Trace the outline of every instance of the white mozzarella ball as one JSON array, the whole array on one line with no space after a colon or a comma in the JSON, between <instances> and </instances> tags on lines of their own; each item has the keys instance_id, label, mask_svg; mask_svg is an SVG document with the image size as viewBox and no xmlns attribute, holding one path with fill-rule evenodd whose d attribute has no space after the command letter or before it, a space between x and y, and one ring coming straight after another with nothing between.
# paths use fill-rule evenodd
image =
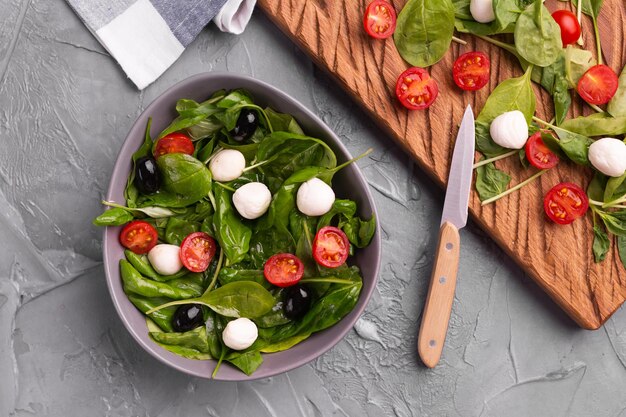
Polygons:
<instances>
[{"instance_id":1,"label":"white mozzarella ball","mask_svg":"<svg viewBox=\"0 0 626 417\"><path fill-rule=\"evenodd\" d=\"M243 350L251 346L256 340L258 336L258 329L254 322L247 318L239 318L229 322L226 326L222 334L223 341L226 346L234 350Z\"/></svg>"},{"instance_id":2,"label":"white mozzarella ball","mask_svg":"<svg viewBox=\"0 0 626 417\"><path fill-rule=\"evenodd\" d=\"M180 247L175 245L167 244L158 244L148 252L148 258L152 266L156 272L162 275L172 275L178 272L183 266L180 257Z\"/></svg>"},{"instance_id":3,"label":"white mozzarella ball","mask_svg":"<svg viewBox=\"0 0 626 417\"><path fill-rule=\"evenodd\" d=\"M332 207L335 200L335 193L329 185L317 178L312 178L301 185L297 193L297 206L300 212L309 216L320 216L326 214Z\"/></svg>"},{"instance_id":4,"label":"white mozzarella ball","mask_svg":"<svg viewBox=\"0 0 626 417\"><path fill-rule=\"evenodd\" d=\"M247 219L255 219L263 215L269 207L272 196L270 191L265 184L258 182L253 182L244 185L236 190L233 196L233 204L241 216Z\"/></svg>"},{"instance_id":5,"label":"white mozzarella ball","mask_svg":"<svg viewBox=\"0 0 626 417\"><path fill-rule=\"evenodd\" d=\"M478 22L483 23L487 23L491 22L495 20L495 15L492 0L470 0L470 12L473 18Z\"/></svg>"},{"instance_id":6,"label":"white mozzarella ball","mask_svg":"<svg viewBox=\"0 0 626 417\"><path fill-rule=\"evenodd\" d=\"M241 176L245 168L246 164L245 157L240 151L232 149L225 149L218 152L211 160L209 164L209 168L214 179L220 182L226 182L234 180Z\"/></svg>"},{"instance_id":7,"label":"white mozzarella ball","mask_svg":"<svg viewBox=\"0 0 626 417\"><path fill-rule=\"evenodd\" d=\"M597 170L610 177L620 177L626 170L626 144L618 139L608 137L597 140L590 146L588 156L591 163Z\"/></svg>"},{"instance_id":8,"label":"white mozzarella ball","mask_svg":"<svg viewBox=\"0 0 626 417\"><path fill-rule=\"evenodd\" d=\"M518 110L506 112L496 117L492 122L490 126L490 134L495 143L503 147L511 149L519 149L523 148L527 141L529 135L527 122L522 112Z\"/></svg>"}]
</instances>

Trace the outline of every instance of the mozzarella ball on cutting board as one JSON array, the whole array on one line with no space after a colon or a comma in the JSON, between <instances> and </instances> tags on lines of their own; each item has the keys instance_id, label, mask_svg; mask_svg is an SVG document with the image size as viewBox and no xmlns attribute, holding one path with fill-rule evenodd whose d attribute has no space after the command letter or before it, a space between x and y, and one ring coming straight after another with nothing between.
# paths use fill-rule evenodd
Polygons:
<instances>
[{"instance_id":1,"label":"mozzarella ball on cutting board","mask_svg":"<svg viewBox=\"0 0 626 417\"><path fill-rule=\"evenodd\" d=\"M487 23L491 22L495 20L495 13L493 7L492 0L470 0L470 12L473 18L478 22L483 23Z\"/></svg>"},{"instance_id":2,"label":"mozzarella ball on cutting board","mask_svg":"<svg viewBox=\"0 0 626 417\"><path fill-rule=\"evenodd\" d=\"M265 184L258 182L253 182L244 185L235 191L232 198L234 206L242 217L252 220L261 216L268 210L272 197L271 192Z\"/></svg>"},{"instance_id":3,"label":"mozzarella ball on cutting board","mask_svg":"<svg viewBox=\"0 0 626 417\"><path fill-rule=\"evenodd\" d=\"M299 211L308 216L320 216L326 214L332 207L335 200L335 193L329 185L317 178L313 178L303 183L302 183L297 193L297 206Z\"/></svg>"},{"instance_id":4,"label":"mozzarella ball on cutting board","mask_svg":"<svg viewBox=\"0 0 626 417\"><path fill-rule=\"evenodd\" d=\"M597 140L590 146L588 156L591 163L597 170L610 177L620 177L626 170L626 144L618 139L608 137Z\"/></svg>"},{"instance_id":5,"label":"mozzarella ball on cutting board","mask_svg":"<svg viewBox=\"0 0 626 417\"><path fill-rule=\"evenodd\" d=\"M495 143L503 147L511 149L519 149L523 148L527 141L529 135L527 122L522 112L518 110L506 112L496 117L492 122L490 126L490 134Z\"/></svg>"},{"instance_id":6,"label":"mozzarella ball on cutting board","mask_svg":"<svg viewBox=\"0 0 626 417\"><path fill-rule=\"evenodd\" d=\"M150 263L157 273L164 275L172 275L178 272L183 266L180 257L180 247L175 245L167 244L158 244L148 252L148 258Z\"/></svg>"},{"instance_id":7,"label":"mozzarella ball on cutting board","mask_svg":"<svg viewBox=\"0 0 626 417\"><path fill-rule=\"evenodd\" d=\"M244 155L239 151L232 149L225 149L218 152L211 160L209 164L209 168L214 179L220 182L226 182L234 180L241 176L245 168L246 164Z\"/></svg>"},{"instance_id":8,"label":"mozzarella ball on cutting board","mask_svg":"<svg viewBox=\"0 0 626 417\"><path fill-rule=\"evenodd\" d=\"M256 340L258 336L258 329L254 322L247 318L239 318L229 322L226 326L222 334L223 341L226 346L234 350L243 350L251 346Z\"/></svg>"}]
</instances>

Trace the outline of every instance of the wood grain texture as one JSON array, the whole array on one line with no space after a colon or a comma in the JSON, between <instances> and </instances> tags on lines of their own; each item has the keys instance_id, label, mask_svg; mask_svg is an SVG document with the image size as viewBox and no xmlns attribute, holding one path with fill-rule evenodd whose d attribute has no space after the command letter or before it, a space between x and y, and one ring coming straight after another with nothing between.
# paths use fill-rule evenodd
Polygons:
<instances>
[{"instance_id":1,"label":"wood grain texture","mask_svg":"<svg viewBox=\"0 0 626 417\"><path fill-rule=\"evenodd\" d=\"M460 238L458 229L450 223L446 222L441 226L439 237L429 289L422 316L417 345L420 357L425 365L430 368L435 367L439 361L445 341L455 293L460 253Z\"/></svg>"},{"instance_id":2,"label":"wood grain texture","mask_svg":"<svg viewBox=\"0 0 626 417\"><path fill-rule=\"evenodd\" d=\"M477 115L489 94L501 80L521 75L522 71L514 57L494 46L470 35L458 35L469 43L465 46L453 43L444 58L430 69L431 75L439 82L440 96L428 111L406 111L397 103L393 91L397 76L409 66L398 56L393 40L379 41L369 38L364 31L361 20L368 0L259 0L259 5L281 30L309 54L318 66L328 71L354 98L383 129L412 155L420 167L440 186L445 187L457 128L467 104L471 104ZM470 212L474 220L583 328L598 329L626 299L626 275L614 244L604 263L594 264L592 254L593 235L590 215L568 226L559 226L545 221L542 205L543 195L559 181L570 181L587 186L592 173L570 163L562 163L521 191L483 208L474 191L470 199ZM625 31L626 5L622 0L605 0L599 19L605 61L618 73L624 64L626 53ZM485 51L492 61L491 79L487 87L475 93L463 92L454 85L451 75L452 64L458 55L471 50ZM511 174L513 185L535 173L533 169L523 170L515 157L495 163L498 167ZM553 115L551 97L538 86L534 86L538 101L536 115L548 121ZM585 48L596 52L591 20L585 15L583 25ZM591 113L590 109L575 96L569 117ZM547 0L545 5L551 10L571 7L569 3ZM400 10L406 0L392 0L396 10Z\"/></svg>"}]
</instances>

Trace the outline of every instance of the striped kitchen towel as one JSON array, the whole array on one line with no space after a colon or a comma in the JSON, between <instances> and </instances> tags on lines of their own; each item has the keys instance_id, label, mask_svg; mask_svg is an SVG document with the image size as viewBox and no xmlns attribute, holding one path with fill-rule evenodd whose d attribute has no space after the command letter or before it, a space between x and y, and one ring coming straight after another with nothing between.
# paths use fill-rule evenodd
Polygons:
<instances>
[{"instance_id":1,"label":"striped kitchen towel","mask_svg":"<svg viewBox=\"0 0 626 417\"><path fill-rule=\"evenodd\" d=\"M97 39L118 62L122 68L139 89L143 89L154 81L169 68L206 25L213 19L220 30L237 34L242 32L250 19L256 0L66 0Z\"/></svg>"}]
</instances>

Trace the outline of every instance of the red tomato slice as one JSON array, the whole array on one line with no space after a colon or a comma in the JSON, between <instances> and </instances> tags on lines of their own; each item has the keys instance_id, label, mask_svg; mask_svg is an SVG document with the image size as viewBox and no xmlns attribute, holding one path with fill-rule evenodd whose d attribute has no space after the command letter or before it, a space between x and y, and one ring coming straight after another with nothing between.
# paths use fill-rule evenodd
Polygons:
<instances>
[{"instance_id":1,"label":"red tomato slice","mask_svg":"<svg viewBox=\"0 0 626 417\"><path fill-rule=\"evenodd\" d=\"M587 103L599 105L608 103L615 94L618 87L618 78L615 72L610 67L600 64L592 67L578 80L577 90L580 95Z\"/></svg>"},{"instance_id":2,"label":"red tomato slice","mask_svg":"<svg viewBox=\"0 0 626 417\"><path fill-rule=\"evenodd\" d=\"M204 232L195 232L187 236L181 243L180 256L181 261L186 268L193 272L204 272L209 266L216 252L216 242L211 236Z\"/></svg>"},{"instance_id":3,"label":"red tomato slice","mask_svg":"<svg viewBox=\"0 0 626 417\"><path fill-rule=\"evenodd\" d=\"M530 164L540 169L548 169L556 166L559 162L558 156L551 151L544 143L541 136L541 132L538 132L529 137L525 146L525 150L526 156Z\"/></svg>"},{"instance_id":4,"label":"red tomato slice","mask_svg":"<svg viewBox=\"0 0 626 417\"><path fill-rule=\"evenodd\" d=\"M181 133L172 133L165 136L157 141L156 148L154 153L155 159L165 154L174 153L183 153L191 155L193 154L195 149L193 143L189 137Z\"/></svg>"},{"instance_id":5,"label":"red tomato slice","mask_svg":"<svg viewBox=\"0 0 626 417\"><path fill-rule=\"evenodd\" d=\"M304 266L301 260L293 254L287 253L282 253L271 256L266 262L264 266L264 277L272 284L281 287L286 287L294 285L301 279L304 273Z\"/></svg>"},{"instance_id":6,"label":"red tomato slice","mask_svg":"<svg viewBox=\"0 0 626 417\"><path fill-rule=\"evenodd\" d=\"M389 37L394 33L396 26L396 12L392 5L385 1L381 0L373 0L367 7L364 15L363 22L365 29L369 36L378 39L385 39Z\"/></svg>"},{"instance_id":7,"label":"red tomato slice","mask_svg":"<svg viewBox=\"0 0 626 417\"><path fill-rule=\"evenodd\" d=\"M119 239L122 246L129 249L136 254L146 254L157 244L158 238L158 234L155 228L150 224L144 221L136 220L130 222L123 227L120 233Z\"/></svg>"},{"instance_id":8,"label":"red tomato slice","mask_svg":"<svg viewBox=\"0 0 626 417\"><path fill-rule=\"evenodd\" d=\"M563 47L575 43L579 39L581 32L581 28L575 14L568 10L556 10L552 15L553 18L559 26L560 28Z\"/></svg>"},{"instance_id":9,"label":"red tomato slice","mask_svg":"<svg viewBox=\"0 0 626 417\"><path fill-rule=\"evenodd\" d=\"M589 205L589 200L584 190L576 184L568 183L560 183L551 189L546 195L544 199L544 209L548 217L557 224L569 224L586 213Z\"/></svg>"},{"instance_id":10,"label":"red tomato slice","mask_svg":"<svg viewBox=\"0 0 626 417\"><path fill-rule=\"evenodd\" d=\"M316 262L324 267L333 268L339 267L345 263L349 255L350 245L349 241L345 233L337 227L328 226L320 229L316 235L312 246L313 256Z\"/></svg>"},{"instance_id":11,"label":"red tomato slice","mask_svg":"<svg viewBox=\"0 0 626 417\"><path fill-rule=\"evenodd\" d=\"M485 86L488 82L490 77L490 61L486 54L475 51L463 54L456 60L453 66L453 78L455 83L463 90L472 91L478 90Z\"/></svg>"},{"instance_id":12,"label":"red tomato slice","mask_svg":"<svg viewBox=\"0 0 626 417\"><path fill-rule=\"evenodd\" d=\"M403 106L411 110L418 110L428 108L435 100L438 94L438 86L436 81L432 78L426 70L416 67L411 67L402 73L399 77L396 84L396 96Z\"/></svg>"}]
</instances>

